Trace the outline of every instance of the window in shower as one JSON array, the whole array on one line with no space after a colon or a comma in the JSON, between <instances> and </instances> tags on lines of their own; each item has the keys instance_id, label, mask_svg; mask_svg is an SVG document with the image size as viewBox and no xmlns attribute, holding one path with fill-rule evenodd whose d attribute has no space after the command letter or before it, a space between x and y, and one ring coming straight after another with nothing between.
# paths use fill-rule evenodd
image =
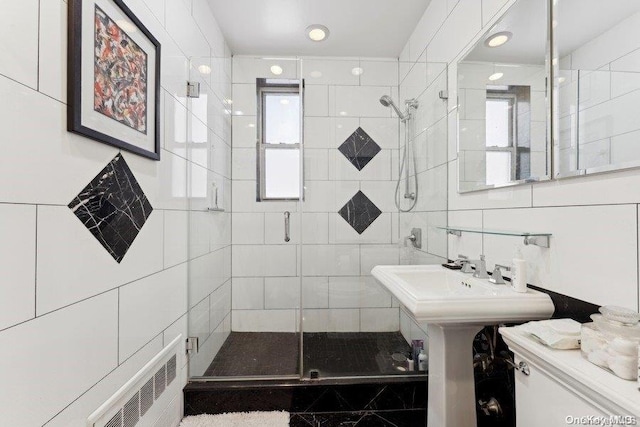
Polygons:
<instances>
[{"instance_id":1,"label":"window in shower","mask_svg":"<svg viewBox=\"0 0 640 427\"><path fill-rule=\"evenodd\" d=\"M257 79L258 119L258 141L257 145L258 165L257 201L276 200L300 200L300 161L302 126L302 99L299 80L271 79Z\"/></svg>"}]
</instances>

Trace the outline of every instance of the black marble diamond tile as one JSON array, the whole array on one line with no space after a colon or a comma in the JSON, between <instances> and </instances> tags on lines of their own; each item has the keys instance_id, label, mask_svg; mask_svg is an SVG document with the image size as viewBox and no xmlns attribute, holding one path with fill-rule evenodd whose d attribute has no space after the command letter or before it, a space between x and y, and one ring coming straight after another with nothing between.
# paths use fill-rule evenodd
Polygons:
<instances>
[{"instance_id":1,"label":"black marble diamond tile","mask_svg":"<svg viewBox=\"0 0 640 427\"><path fill-rule=\"evenodd\" d=\"M116 261L120 263L151 213L153 209L129 167L123 157L119 154L67 205Z\"/></svg>"},{"instance_id":2,"label":"black marble diamond tile","mask_svg":"<svg viewBox=\"0 0 640 427\"><path fill-rule=\"evenodd\" d=\"M360 235L376 220L381 213L380 209L361 191L358 191L354 197L350 200L340 209L339 213Z\"/></svg>"},{"instance_id":3,"label":"black marble diamond tile","mask_svg":"<svg viewBox=\"0 0 640 427\"><path fill-rule=\"evenodd\" d=\"M337 149L359 170L362 170L381 150L378 144L360 127Z\"/></svg>"}]
</instances>

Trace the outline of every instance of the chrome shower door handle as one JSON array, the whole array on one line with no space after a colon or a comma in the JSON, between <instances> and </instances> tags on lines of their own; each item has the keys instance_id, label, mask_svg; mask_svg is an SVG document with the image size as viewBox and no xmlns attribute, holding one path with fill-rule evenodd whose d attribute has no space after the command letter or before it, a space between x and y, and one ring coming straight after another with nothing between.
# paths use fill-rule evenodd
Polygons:
<instances>
[{"instance_id":1,"label":"chrome shower door handle","mask_svg":"<svg viewBox=\"0 0 640 427\"><path fill-rule=\"evenodd\" d=\"M290 212L285 210L284 214L284 218L285 234L284 241L289 243L290 239Z\"/></svg>"}]
</instances>

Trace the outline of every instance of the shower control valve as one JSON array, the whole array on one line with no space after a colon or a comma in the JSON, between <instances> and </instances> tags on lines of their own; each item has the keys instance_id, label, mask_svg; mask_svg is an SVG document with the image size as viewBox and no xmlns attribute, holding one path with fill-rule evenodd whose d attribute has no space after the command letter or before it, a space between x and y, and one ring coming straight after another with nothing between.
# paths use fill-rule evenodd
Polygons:
<instances>
[{"instance_id":1,"label":"shower control valve","mask_svg":"<svg viewBox=\"0 0 640 427\"><path fill-rule=\"evenodd\" d=\"M411 241L412 244L415 248L420 249L422 248L422 230L419 228L413 228L411 231L411 235L407 236L406 239L407 240Z\"/></svg>"}]
</instances>

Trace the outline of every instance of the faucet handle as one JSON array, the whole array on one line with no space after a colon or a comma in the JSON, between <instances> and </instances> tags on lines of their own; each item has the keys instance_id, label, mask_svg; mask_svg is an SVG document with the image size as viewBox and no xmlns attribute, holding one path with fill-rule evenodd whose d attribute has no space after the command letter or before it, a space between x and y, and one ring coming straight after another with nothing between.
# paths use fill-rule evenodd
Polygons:
<instances>
[{"instance_id":1,"label":"faucet handle","mask_svg":"<svg viewBox=\"0 0 640 427\"><path fill-rule=\"evenodd\" d=\"M469 261L467 256L460 254L458 254L458 258L454 261L454 264L458 266L462 266L464 263Z\"/></svg>"},{"instance_id":2,"label":"faucet handle","mask_svg":"<svg viewBox=\"0 0 640 427\"><path fill-rule=\"evenodd\" d=\"M460 271L463 273L473 273L474 271L472 268L472 264L470 260L466 259L459 260L462 267Z\"/></svg>"},{"instance_id":3,"label":"faucet handle","mask_svg":"<svg viewBox=\"0 0 640 427\"><path fill-rule=\"evenodd\" d=\"M510 271L511 269L510 267L498 264L495 264L494 269L490 278L489 281L495 284L505 284L505 282L502 276L502 274L501 270L503 269L506 271Z\"/></svg>"},{"instance_id":4,"label":"faucet handle","mask_svg":"<svg viewBox=\"0 0 640 427\"><path fill-rule=\"evenodd\" d=\"M473 275L473 277L484 279L486 279L490 277L486 270L486 265L485 256L481 254L479 259L475 264L474 262L475 267L475 271Z\"/></svg>"}]
</instances>

